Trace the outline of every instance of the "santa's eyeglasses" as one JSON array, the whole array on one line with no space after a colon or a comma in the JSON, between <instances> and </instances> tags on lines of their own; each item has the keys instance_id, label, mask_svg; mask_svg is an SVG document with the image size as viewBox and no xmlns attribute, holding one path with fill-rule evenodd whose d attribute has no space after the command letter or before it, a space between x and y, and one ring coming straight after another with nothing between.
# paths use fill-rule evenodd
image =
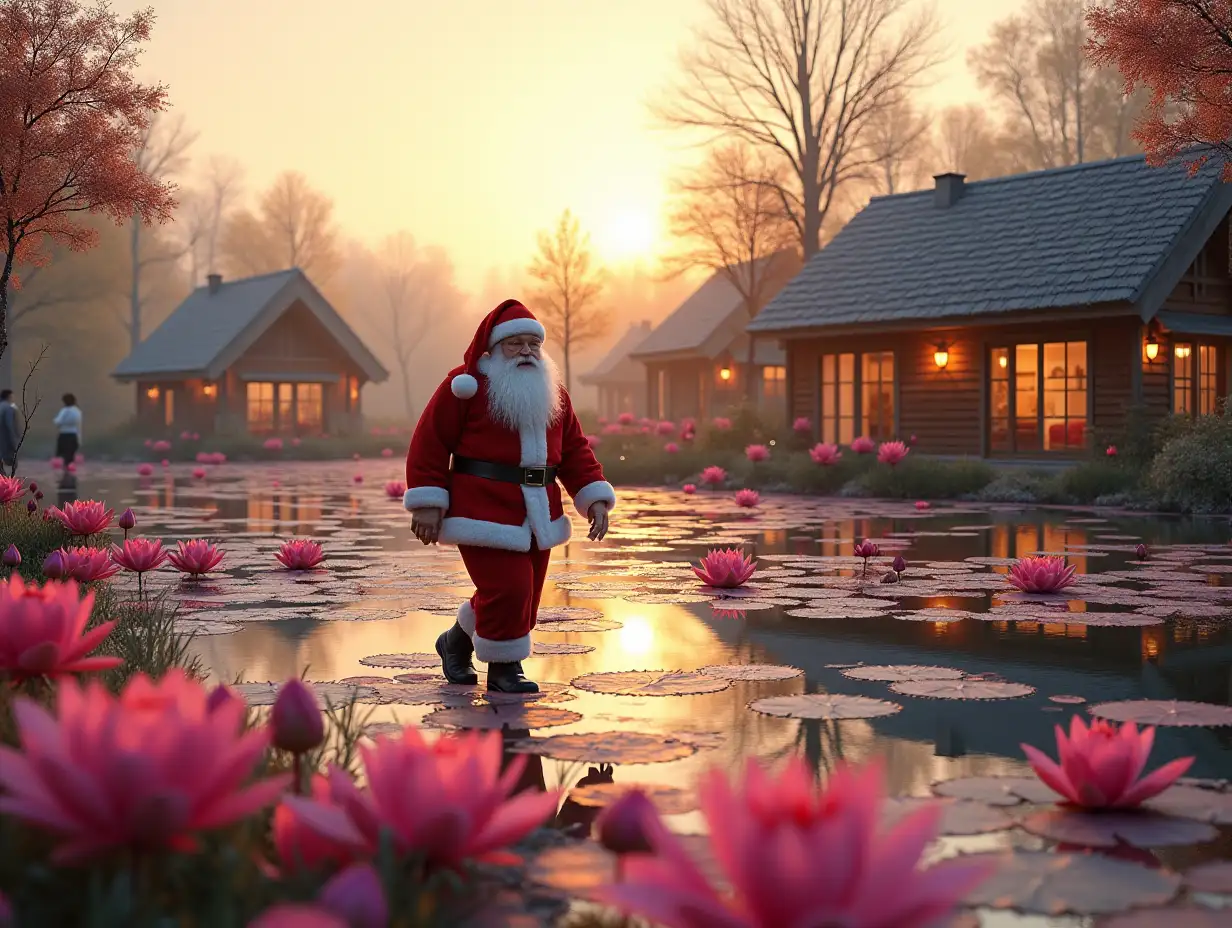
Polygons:
<instances>
[{"instance_id":1,"label":"santa's eyeglasses","mask_svg":"<svg viewBox=\"0 0 1232 928\"><path fill-rule=\"evenodd\" d=\"M510 356L514 356L528 351L533 354L539 351L542 345L542 341L534 338L511 338L502 341L500 344L503 351Z\"/></svg>"}]
</instances>

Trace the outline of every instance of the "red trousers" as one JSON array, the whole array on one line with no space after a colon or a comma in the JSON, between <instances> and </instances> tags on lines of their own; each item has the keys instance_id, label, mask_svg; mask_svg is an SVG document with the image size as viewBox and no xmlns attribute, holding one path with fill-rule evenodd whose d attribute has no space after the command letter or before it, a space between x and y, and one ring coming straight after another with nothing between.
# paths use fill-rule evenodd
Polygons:
<instances>
[{"instance_id":1,"label":"red trousers","mask_svg":"<svg viewBox=\"0 0 1232 928\"><path fill-rule=\"evenodd\" d=\"M459 609L458 624L471 635L475 647L475 657L487 663L515 662L528 658L531 653L531 637L550 559L550 550L541 550L533 544L529 552L518 552L459 544L458 550L476 590L471 599Z\"/></svg>"}]
</instances>

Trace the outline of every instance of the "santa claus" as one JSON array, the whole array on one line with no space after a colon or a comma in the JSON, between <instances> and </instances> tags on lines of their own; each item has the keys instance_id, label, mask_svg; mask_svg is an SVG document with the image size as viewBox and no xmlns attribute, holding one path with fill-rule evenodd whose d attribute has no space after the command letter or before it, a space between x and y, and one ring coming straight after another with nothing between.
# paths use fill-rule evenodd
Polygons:
<instances>
[{"instance_id":1,"label":"santa claus","mask_svg":"<svg viewBox=\"0 0 1232 928\"><path fill-rule=\"evenodd\" d=\"M521 302L506 299L482 321L460 367L452 371L430 400L414 432L407 457L404 507L413 513L412 530L424 544L455 543L476 591L459 610L456 623L435 642L447 681L470 686L479 682L472 657L488 664L487 689L500 692L533 693L539 688L524 676L521 661L531 655L531 638L552 548L570 540L573 524L563 508L560 484L570 493L578 513L590 521L590 540L603 539L616 497L588 443L552 360L543 352L544 327Z\"/></svg>"}]
</instances>

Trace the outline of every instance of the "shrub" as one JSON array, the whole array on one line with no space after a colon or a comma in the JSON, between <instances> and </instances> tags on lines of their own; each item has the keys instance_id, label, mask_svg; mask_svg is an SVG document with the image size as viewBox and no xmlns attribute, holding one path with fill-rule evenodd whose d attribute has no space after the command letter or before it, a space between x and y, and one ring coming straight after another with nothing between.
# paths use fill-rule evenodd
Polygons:
<instances>
[{"instance_id":1,"label":"shrub","mask_svg":"<svg viewBox=\"0 0 1232 928\"><path fill-rule=\"evenodd\" d=\"M977 493L991 483L996 475L991 466L981 460L967 459L948 461L919 457L909 457L900 464L894 467L879 464L870 468L858 481L858 486L870 496L890 498L923 498L946 499Z\"/></svg>"},{"instance_id":2,"label":"shrub","mask_svg":"<svg viewBox=\"0 0 1232 928\"><path fill-rule=\"evenodd\" d=\"M845 454L839 461L832 465L822 465L815 463L807 453L793 455L788 463L787 474L787 481L795 492L826 495L838 493L846 484L867 470L869 462L851 454Z\"/></svg>"},{"instance_id":3,"label":"shrub","mask_svg":"<svg viewBox=\"0 0 1232 928\"><path fill-rule=\"evenodd\" d=\"M991 502L1031 504L1043 501L1051 492L1051 482L1055 476L1044 472L1019 469L1007 469L996 474L993 480L984 487L972 495L974 499L981 502Z\"/></svg>"},{"instance_id":4,"label":"shrub","mask_svg":"<svg viewBox=\"0 0 1232 928\"><path fill-rule=\"evenodd\" d=\"M1153 461L1147 478L1147 488L1154 499L1167 508L1196 513L1220 513L1232 510L1232 416L1222 413L1197 417L1187 422L1173 422L1169 426L1165 443Z\"/></svg>"},{"instance_id":5,"label":"shrub","mask_svg":"<svg viewBox=\"0 0 1232 928\"><path fill-rule=\"evenodd\" d=\"M1126 495L1138 484L1139 474L1136 468L1120 463L1119 459L1094 460L1081 462L1056 474L1048 486L1049 492L1042 498L1060 503L1075 503L1082 504L1093 503L1101 497Z\"/></svg>"},{"instance_id":6,"label":"shrub","mask_svg":"<svg viewBox=\"0 0 1232 928\"><path fill-rule=\"evenodd\" d=\"M32 514L27 513L25 501L17 501L4 507L0 515L0 552L7 549L10 544L16 545L22 560L17 572L25 579L43 582L42 568L43 560L52 552L69 543L70 535L58 521L44 519L41 511ZM110 543L111 539L106 536L96 536L83 539L73 539L74 544L93 546L102 546ZM3 575L8 576L7 569Z\"/></svg>"},{"instance_id":7,"label":"shrub","mask_svg":"<svg viewBox=\"0 0 1232 928\"><path fill-rule=\"evenodd\" d=\"M1096 460L1107 461L1106 450L1111 444L1117 448L1116 463L1131 469L1142 471L1148 468L1170 433L1176 426L1171 418L1160 421L1141 405L1134 405L1127 410L1125 424L1119 429L1098 431L1092 444L1092 455Z\"/></svg>"}]
</instances>

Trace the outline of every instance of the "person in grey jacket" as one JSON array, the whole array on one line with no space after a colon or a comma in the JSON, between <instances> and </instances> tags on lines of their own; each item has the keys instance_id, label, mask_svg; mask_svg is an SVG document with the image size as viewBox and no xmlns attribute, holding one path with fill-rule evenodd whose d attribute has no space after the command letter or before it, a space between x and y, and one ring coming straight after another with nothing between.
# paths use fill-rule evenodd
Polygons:
<instances>
[{"instance_id":1,"label":"person in grey jacket","mask_svg":"<svg viewBox=\"0 0 1232 928\"><path fill-rule=\"evenodd\" d=\"M16 462L16 456L20 439L17 408L12 399L12 389L0 390L0 462L11 474Z\"/></svg>"}]
</instances>

